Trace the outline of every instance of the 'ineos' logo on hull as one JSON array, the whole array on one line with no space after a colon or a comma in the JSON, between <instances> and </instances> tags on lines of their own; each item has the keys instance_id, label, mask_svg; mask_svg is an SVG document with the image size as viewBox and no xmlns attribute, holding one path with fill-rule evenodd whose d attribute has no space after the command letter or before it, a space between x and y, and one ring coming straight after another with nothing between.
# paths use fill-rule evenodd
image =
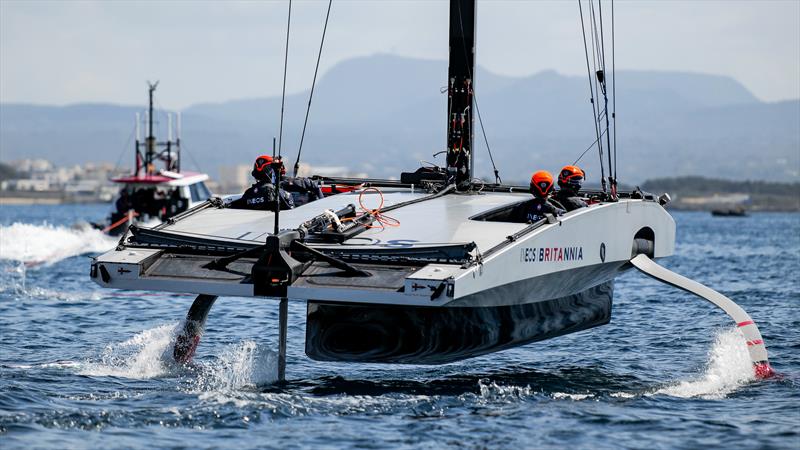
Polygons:
<instances>
[{"instance_id":1,"label":"'ineos' logo on hull","mask_svg":"<svg viewBox=\"0 0 800 450\"><path fill-rule=\"evenodd\" d=\"M605 243L601 243L600 250L600 254L601 262L605 263L606 253L606 247Z\"/></svg>"}]
</instances>

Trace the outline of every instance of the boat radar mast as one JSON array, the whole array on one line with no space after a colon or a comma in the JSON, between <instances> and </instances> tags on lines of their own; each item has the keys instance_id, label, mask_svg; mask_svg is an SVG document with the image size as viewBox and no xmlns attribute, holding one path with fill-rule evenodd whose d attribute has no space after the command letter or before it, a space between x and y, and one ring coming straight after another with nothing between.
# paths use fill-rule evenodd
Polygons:
<instances>
[{"instance_id":1,"label":"boat radar mast","mask_svg":"<svg viewBox=\"0 0 800 450\"><path fill-rule=\"evenodd\" d=\"M167 113L168 121L168 127L167 140L163 142L158 142L154 134L154 94L159 82L153 83L148 82L149 106L146 113L147 131L148 135L142 143L139 131L139 116L137 112L136 137L136 150L135 173L137 177L144 168L145 175L152 175L158 172L155 165L156 159L164 162L165 170L180 173L180 114L176 114L176 137L173 142L172 125L172 114Z\"/></svg>"}]
</instances>

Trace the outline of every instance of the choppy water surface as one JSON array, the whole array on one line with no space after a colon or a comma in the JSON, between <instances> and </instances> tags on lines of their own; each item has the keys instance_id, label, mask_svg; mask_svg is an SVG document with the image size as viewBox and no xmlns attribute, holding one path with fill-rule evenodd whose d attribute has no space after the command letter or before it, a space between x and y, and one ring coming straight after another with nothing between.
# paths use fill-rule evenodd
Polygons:
<instances>
[{"instance_id":1,"label":"choppy water surface","mask_svg":"<svg viewBox=\"0 0 800 450\"><path fill-rule=\"evenodd\" d=\"M439 367L330 364L311 361L303 354L303 303L290 303L288 386L274 387L277 304L269 300L222 298L215 304L193 368L176 368L165 362L176 327L191 303L193 296L100 289L88 280L88 254L114 246L114 241L89 230L68 227L79 220L102 218L107 206L3 206L0 210L0 444L4 448L35 446L56 448L173 446L178 447L405 447L696 448L701 447L799 448L800 436L800 214L757 214L747 218L716 218L700 213L675 213L678 229L677 256L662 262L670 268L716 288L742 305L761 326L778 379L754 381L744 342L726 315L704 302L631 271L618 279L612 323L606 326L499 353Z\"/></svg>"}]
</instances>

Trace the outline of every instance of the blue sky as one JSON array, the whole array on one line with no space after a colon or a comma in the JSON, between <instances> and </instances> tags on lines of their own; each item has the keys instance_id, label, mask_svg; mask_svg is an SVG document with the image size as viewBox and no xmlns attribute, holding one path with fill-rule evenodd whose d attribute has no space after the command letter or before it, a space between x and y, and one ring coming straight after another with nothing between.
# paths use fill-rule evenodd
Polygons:
<instances>
[{"instance_id":1,"label":"blue sky","mask_svg":"<svg viewBox=\"0 0 800 450\"><path fill-rule=\"evenodd\" d=\"M280 93L287 1L78 1L0 0L0 101L57 104L81 102L143 103L145 80L161 79L160 105L180 109L194 103L273 95ZM672 70L729 75L741 82L759 98L768 101L800 98L800 1L620 1L615 2L618 69ZM523 77L549 68L568 74L585 74L577 1L485 1L478 2L477 63L495 73ZM323 72L344 59L377 53L444 60L447 54L447 1L356 1L334 0L322 68ZM322 0L294 1L288 91L306 90L310 83L327 2ZM611 3L604 4L606 15Z\"/></svg>"}]
</instances>

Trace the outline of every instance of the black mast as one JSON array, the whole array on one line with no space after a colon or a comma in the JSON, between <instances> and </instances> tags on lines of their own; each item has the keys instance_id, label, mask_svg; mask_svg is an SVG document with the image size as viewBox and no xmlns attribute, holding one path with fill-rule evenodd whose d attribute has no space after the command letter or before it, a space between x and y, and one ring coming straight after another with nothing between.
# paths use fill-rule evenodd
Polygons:
<instances>
[{"instance_id":1,"label":"black mast","mask_svg":"<svg viewBox=\"0 0 800 450\"><path fill-rule=\"evenodd\" d=\"M448 107L447 170L450 181L455 182L460 190L469 188L472 176L473 122L473 80L475 53L475 14L476 0L450 0L449 47L448 94Z\"/></svg>"}]
</instances>

